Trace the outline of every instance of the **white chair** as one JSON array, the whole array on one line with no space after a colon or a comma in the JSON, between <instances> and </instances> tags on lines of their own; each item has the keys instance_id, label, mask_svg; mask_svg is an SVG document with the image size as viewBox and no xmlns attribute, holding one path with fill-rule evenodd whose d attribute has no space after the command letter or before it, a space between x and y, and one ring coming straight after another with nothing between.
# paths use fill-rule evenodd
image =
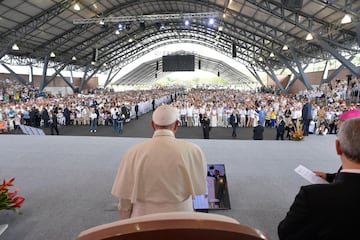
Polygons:
<instances>
[{"instance_id":1,"label":"white chair","mask_svg":"<svg viewBox=\"0 0 360 240\"><path fill-rule=\"evenodd\" d=\"M261 231L241 224L235 219L221 215L196 212L171 212L167 213L152 214L118 221L90 228L80 233L77 240L147 240L145 239L154 240L217 240L221 239L232 240L266 240L268 239Z\"/></svg>"}]
</instances>

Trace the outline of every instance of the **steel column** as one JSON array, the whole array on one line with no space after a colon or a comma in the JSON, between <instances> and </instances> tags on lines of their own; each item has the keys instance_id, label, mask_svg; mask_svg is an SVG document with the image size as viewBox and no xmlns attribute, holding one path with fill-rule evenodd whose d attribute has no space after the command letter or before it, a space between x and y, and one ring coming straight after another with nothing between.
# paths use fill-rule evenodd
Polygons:
<instances>
[{"instance_id":1,"label":"steel column","mask_svg":"<svg viewBox=\"0 0 360 240\"><path fill-rule=\"evenodd\" d=\"M0 63L9 73L13 76L22 84L26 86L28 86L28 82L25 81L22 77L17 74L9 67L5 64L4 63Z\"/></svg>"},{"instance_id":2,"label":"steel column","mask_svg":"<svg viewBox=\"0 0 360 240\"><path fill-rule=\"evenodd\" d=\"M331 54L346 67L357 77L359 77L360 75L360 71L356 66L341 55L325 41L318 35L317 34L317 39L320 46L326 50Z\"/></svg>"}]
</instances>

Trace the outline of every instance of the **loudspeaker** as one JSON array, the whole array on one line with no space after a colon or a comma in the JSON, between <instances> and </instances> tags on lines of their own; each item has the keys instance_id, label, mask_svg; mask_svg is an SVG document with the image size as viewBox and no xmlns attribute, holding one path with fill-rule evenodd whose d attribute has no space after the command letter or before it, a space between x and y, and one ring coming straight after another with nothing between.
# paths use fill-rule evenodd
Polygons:
<instances>
[{"instance_id":1,"label":"loudspeaker","mask_svg":"<svg viewBox=\"0 0 360 240\"><path fill-rule=\"evenodd\" d=\"M92 62L97 62L98 54L98 49L94 48L93 47L92 58Z\"/></svg>"},{"instance_id":2,"label":"loudspeaker","mask_svg":"<svg viewBox=\"0 0 360 240\"><path fill-rule=\"evenodd\" d=\"M352 79L352 75L350 74L345 76L347 76L347 85L349 86Z\"/></svg>"},{"instance_id":3,"label":"loudspeaker","mask_svg":"<svg viewBox=\"0 0 360 240\"><path fill-rule=\"evenodd\" d=\"M234 43L232 43L232 56L234 59L237 55L236 48L236 44Z\"/></svg>"},{"instance_id":4,"label":"loudspeaker","mask_svg":"<svg viewBox=\"0 0 360 240\"><path fill-rule=\"evenodd\" d=\"M200 71L201 67L201 62L202 61L198 60L198 68Z\"/></svg>"},{"instance_id":5,"label":"loudspeaker","mask_svg":"<svg viewBox=\"0 0 360 240\"><path fill-rule=\"evenodd\" d=\"M296 9L301 9L303 6L303 0L281 0L281 2L284 7Z\"/></svg>"},{"instance_id":6,"label":"loudspeaker","mask_svg":"<svg viewBox=\"0 0 360 240\"><path fill-rule=\"evenodd\" d=\"M218 76L219 78L220 76L220 74L219 70L217 74Z\"/></svg>"},{"instance_id":7,"label":"loudspeaker","mask_svg":"<svg viewBox=\"0 0 360 240\"><path fill-rule=\"evenodd\" d=\"M157 60L156 65L156 70L159 70L159 62Z\"/></svg>"},{"instance_id":8,"label":"loudspeaker","mask_svg":"<svg viewBox=\"0 0 360 240\"><path fill-rule=\"evenodd\" d=\"M140 22L140 25L139 23L141 31L144 31L145 29L145 22Z\"/></svg>"}]
</instances>

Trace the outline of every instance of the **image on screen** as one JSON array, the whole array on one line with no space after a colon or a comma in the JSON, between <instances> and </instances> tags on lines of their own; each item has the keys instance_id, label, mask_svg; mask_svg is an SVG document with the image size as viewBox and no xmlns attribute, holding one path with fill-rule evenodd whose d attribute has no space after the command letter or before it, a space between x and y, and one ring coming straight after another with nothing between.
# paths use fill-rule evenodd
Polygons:
<instances>
[{"instance_id":1,"label":"image on screen","mask_svg":"<svg viewBox=\"0 0 360 240\"><path fill-rule=\"evenodd\" d=\"M207 194L201 195L196 196L193 202L195 210L208 209L230 209L230 201L228 188L226 176L225 168L224 164L208 164L207 182L207 186L208 190Z\"/></svg>"}]
</instances>

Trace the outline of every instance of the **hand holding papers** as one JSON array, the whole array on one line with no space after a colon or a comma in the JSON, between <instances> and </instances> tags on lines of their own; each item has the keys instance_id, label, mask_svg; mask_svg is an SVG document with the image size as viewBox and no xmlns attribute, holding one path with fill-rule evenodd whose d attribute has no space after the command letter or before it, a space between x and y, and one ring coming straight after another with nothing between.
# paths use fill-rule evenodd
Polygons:
<instances>
[{"instance_id":1,"label":"hand holding papers","mask_svg":"<svg viewBox=\"0 0 360 240\"><path fill-rule=\"evenodd\" d=\"M300 165L294 169L294 171L307 180L311 183L314 184L328 184L328 182L320 177L315 175L315 173L302 165Z\"/></svg>"}]
</instances>

